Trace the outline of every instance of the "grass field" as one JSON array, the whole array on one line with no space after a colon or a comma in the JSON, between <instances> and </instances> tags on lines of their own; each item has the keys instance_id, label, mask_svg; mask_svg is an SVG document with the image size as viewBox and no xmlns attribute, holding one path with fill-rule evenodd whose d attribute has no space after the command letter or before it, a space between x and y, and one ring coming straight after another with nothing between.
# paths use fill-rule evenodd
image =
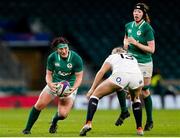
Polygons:
<instances>
[{"instance_id":1,"label":"grass field","mask_svg":"<svg viewBox=\"0 0 180 138\"><path fill-rule=\"evenodd\" d=\"M55 108L47 108L42 111L40 115L38 120L31 131L32 134L27 136L36 137L79 137L79 132L85 121L86 115L86 111L82 110L72 110L72 111L67 119L63 121L58 123L58 133L54 134L49 134L48 131L51 119L56 110ZM122 126L116 127L114 123L119 113L117 110L98 110L95 115L93 122L93 129L86 135L89 137L136 137L135 124L132 112L131 113L131 117L125 121L125 122ZM145 137L180 137L180 110L154 110L154 126L153 130L149 132L145 132ZM30 109L0 109L0 137L22 137L24 136L21 132L25 126ZM145 122L145 113L143 116L143 126Z\"/></svg>"}]
</instances>

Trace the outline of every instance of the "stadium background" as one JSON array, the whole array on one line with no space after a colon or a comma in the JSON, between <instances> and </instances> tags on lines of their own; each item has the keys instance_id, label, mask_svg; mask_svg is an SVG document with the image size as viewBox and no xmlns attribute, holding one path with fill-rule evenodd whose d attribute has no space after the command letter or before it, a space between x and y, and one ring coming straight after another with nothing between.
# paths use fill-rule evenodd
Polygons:
<instances>
[{"instance_id":1,"label":"stadium background","mask_svg":"<svg viewBox=\"0 0 180 138\"><path fill-rule=\"evenodd\" d=\"M103 0L92 1L78 0L65 0L67 1L57 0L52 1L50 0L38 0L33 2L29 0L24 1L18 0L1 0L0 5L1 12L0 13L0 52L0 107L31 107L33 103L37 100L37 96L45 84L45 72L46 60L49 53L52 52L49 46L50 43L53 38L59 36L65 36L71 43L71 48L79 53L83 58L85 66L85 76L82 85L79 90L79 100L77 99L75 107L84 109L87 101L84 96L91 84L95 74L105 58L109 55L112 48L117 46L121 46L124 34L124 24L132 20L132 9L134 4L141 1L133 0L129 1L123 0L113 0L109 1ZM160 98L162 92L163 93L171 94L164 97L165 101L165 108L180 108L180 72L179 68L180 60L180 48L179 44L180 32L180 23L179 19L180 13L179 7L180 5L178 0L164 2L153 0L149 1L145 0L141 2L147 3L150 8L149 14L151 18L151 24L155 31L156 45L156 50L153 56L154 60L154 70L158 70L163 78L161 82L162 85L161 94L153 95L154 104L155 108L163 108ZM118 108L118 103L116 97L112 96L104 99L104 103L109 103L111 99L113 104L101 104L103 109L110 108Z\"/></svg>"},{"instance_id":2,"label":"stadium background","mask_svg":"<svg viewBox=\"0 0 180 138\"><path fill-rule=\"evenodd\" d=\"M103 61L114 47L122 45L124 33L124 24L132 20L132 9L134 4L140 1L134 0L48 0L1 0L0 3L0 92L0 137L24 136L21 132L25 125L30 108L36 101L41 90L45 84L45 69L47 56L51 51L49 44L54 37L61 36L65 36L71 43L71 48L79 53L83 58L85 65L85 76L74 106L75 109L86 109L87 105L87 100L84 95L90 86L96 72L99 68ZM151 24L155 31L156 43L156 50L153 56L154 60L154 76L155 80L159 80L159 74L163 78L160 83L152 82L158 88L153 90L153 105L155 110L153 112L154 126L153 130L145 133L145 136L176 137L180 137L180 109L180 72L179 68L180 62L180 48L179 43L180 17L179 0L168 1L152 0L142 0L150 6L150 10L149 14L151 18ZM118 109L116 110L98 110L94 119L93 131L87 136L96 137L106 137L110 136L119 137L132 137L136 136L134 129L134 119L132 115L132 110L128 110L131 112L131 117L127 119L124 125L120 127L115 127L114 123L119 113L119 105L115 94L102 99L99 104L99 108L104 109ZM46 137L59 136L69 136L77 137L85 119L86 111L78 110L72 110L69 116L60 126L57 134L53 135L48 133L49 122L56 109L56 101L42 112L40 117L32 130L31 136ZM145 111L143 111L143 126L145 122ZM130 107L130 103L127 99L128 106Z\"/></svg>"}]
</instances>

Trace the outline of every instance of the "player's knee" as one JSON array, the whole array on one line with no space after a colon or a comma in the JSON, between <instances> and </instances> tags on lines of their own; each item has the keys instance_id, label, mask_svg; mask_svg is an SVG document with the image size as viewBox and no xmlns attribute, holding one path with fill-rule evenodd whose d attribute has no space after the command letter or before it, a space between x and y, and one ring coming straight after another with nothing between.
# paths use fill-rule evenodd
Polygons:
<instances>
[{"instance_id":1,"label":"player's knee","mask_svg":"<svg viewBox=\"0 0 180 138\"><path fill-rule=\"evenodd\" d=\"M59 120L63 120L67 118L68 116L68 114L66 113L61 113L59 117Z\"/></svg>"},{"instance_id":2,"label":"player's knee","mask_svg":"<svg viewBox=\"0 0 180 138\"><path fill-rule=\"evenodd\" d=\"M141 101L139 97L140 96L135 96L133 100L132 98L132 102L135 103L141 103Z\"/></svg>"},{"instance_id":3,"label":"player's knee","mask_svg":"<svg viewBox=\"0 0 180 138\"><path fill-rule=\"evenodd\" d=\"M59 115L59 120L63 120L67 118L68 116L68 114L69 112L65 110L63 111L62 111L57 114L59 114L58 117Z\"/></svg>"},{"instance_id":4,"label":"player's knee","mask_svg":"<svg viewBox=\"0 0 180 138\"><path fill-rule=\"evenodd\" d=\"M34 104L36 105L34 106L37 110L41 110L45 108L46 104L44 103L36 103L38 104Z\"/></svg>"}]
</instances>

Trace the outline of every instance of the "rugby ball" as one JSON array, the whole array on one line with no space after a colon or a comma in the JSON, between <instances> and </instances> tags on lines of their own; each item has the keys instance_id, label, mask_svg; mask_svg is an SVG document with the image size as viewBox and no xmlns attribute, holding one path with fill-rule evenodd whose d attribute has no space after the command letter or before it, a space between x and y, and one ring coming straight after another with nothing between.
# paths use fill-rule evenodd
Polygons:
<instances>
[{"instance_id":1,"label":"rugby ball","mask_svg":"<svg viewBox=\"0 0 180 138\"><path fill-rule=\"evenodd\" d=\"M64 96L64 93L68 93L70 86L69 82L67 81L61 81L63 82L58 82L57 85L57 92L56 90L57 96L62 97Z\"/></svg>"}]
</instances>

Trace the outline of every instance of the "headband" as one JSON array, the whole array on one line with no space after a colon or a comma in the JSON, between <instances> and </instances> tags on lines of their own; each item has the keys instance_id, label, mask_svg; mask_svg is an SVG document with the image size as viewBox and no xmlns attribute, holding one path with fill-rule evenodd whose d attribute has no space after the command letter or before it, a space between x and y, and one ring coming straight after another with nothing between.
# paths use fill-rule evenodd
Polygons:
<instances>
[{"instance_id":1,"label":"headband","mask_svg":"<svg viewBox=\"0 0 180 138\"><path fill-rule=\"evenodd\" d=\"M60 43L57 45L57 48L61 48L68 47L68 44Z\"/></svg>"},{"instance_id":2,"label":"headband","mask_svg":"<svg viewBox=\"0 0 180 138\"><path fill-rule=\"evenodd\" d=\"M143 6L145 5L140 4L136 4L138 5L135 5L134 9L139 9L146 13L147 12L145 7Z\"/></svg>"}]
</instances>

